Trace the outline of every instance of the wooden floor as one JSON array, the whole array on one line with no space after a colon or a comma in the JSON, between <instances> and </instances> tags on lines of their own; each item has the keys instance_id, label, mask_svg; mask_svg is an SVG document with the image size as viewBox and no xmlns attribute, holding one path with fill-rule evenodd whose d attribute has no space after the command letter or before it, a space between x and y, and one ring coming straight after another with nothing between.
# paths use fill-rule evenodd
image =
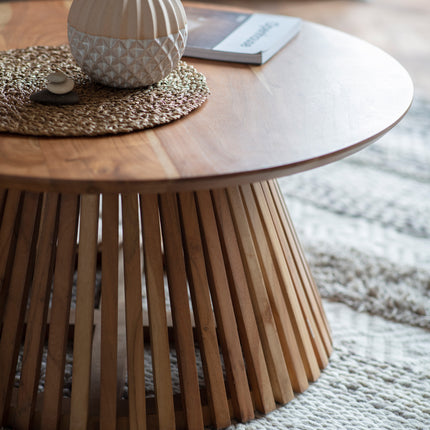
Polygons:
<instances>
[{"instance_id":1,"label":"wooden floor","mask_svg":"<svg viewBox=\"0 0 430 430\"><path fill-rule=\"evenodd\" d=\"M370 0L366 1L354 0L294 0L289 1L281 0L218 0L219 3L245 7L263 11L276 11L291 15L299 16L305 19L333 27L364 39L388 52L404 65L411 75L415 84L416 94L430 98L430 0Z\"/></svg>"}]
</instances>

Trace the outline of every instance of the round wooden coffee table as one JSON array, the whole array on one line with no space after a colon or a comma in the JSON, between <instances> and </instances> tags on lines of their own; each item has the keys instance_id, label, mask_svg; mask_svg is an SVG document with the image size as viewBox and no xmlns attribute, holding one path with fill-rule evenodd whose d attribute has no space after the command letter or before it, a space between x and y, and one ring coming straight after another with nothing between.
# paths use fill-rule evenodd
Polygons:
<instances>
[{"instance_id":1,"label":"round wooden coffee table","mask_svg":"<svg viewBox=\"0 0 430 430\"><path fill-rule=\"evenodd\" d=\"M318 292L274 178L314 168L350 155L381 137L405 115L411 103L413 88L407 72L390 56L361 40L313 23L305 23L300 35L263 67L189 60L205 75L212 94L203 107L182 119L165 126L126 135L97 138L35 138L0 134L0 424L22 429L117 429L227 427L233 418L243 421L253 419L255 410L266 413L305 390L327 364L333 346ZM0 49L66 43L67 4L60 1L1 4L4 21L0 25ZM73 351L71 396L63 395L67 351ZM43 389L38 389L43 353L47 353ZM17 361L21 350L20 378L16 380ZM96 296L101 272L101 300Z\"/></svg>"}]
</instances>

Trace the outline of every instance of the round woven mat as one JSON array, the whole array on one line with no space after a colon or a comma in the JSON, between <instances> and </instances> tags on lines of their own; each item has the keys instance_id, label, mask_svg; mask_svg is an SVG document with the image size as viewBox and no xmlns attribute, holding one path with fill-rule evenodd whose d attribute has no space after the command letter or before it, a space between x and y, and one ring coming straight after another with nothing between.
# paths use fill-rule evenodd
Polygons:
<instances>
[{"instance_id":1,"label":"round woven mat","mask_svg":"<svg viewBox=\"0 0 430 430\"><path fill-rule=\"evenodd\" d=\"M18 49L0 52L0 131L27 135L46 136L91 136L122 133L145 129L170 122L186 115L199 106L207 99L209 92L204 76L193 67L182 61L175 70L160 82L148 87L133 89L115 89L92 83L72 58L68 45L57 46L58 47L37 46L24 49ZM80 99L79 104L58 106L44 105L30 101L30 94L46 87L46 76L59 68L75 81L75 90Z\"/></svg>"}]
</instances>

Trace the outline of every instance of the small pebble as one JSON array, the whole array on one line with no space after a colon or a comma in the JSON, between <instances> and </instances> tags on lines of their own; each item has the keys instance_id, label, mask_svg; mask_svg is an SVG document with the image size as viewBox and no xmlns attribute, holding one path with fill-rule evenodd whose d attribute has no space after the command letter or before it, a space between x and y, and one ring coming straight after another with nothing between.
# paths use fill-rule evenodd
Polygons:
<instances>
[{"instance_id":1,"label":"small pebble","mask_svg":"<svg viewBox=\"0 0 430 430\"><path fill-rule=\"evenodd\" d=\"M48 83L47 88L51 93L58 94L65 94L73 90L74 86L74 82L73 79L67 78L64 82L60 83L54 83L52 82Z\"/></svg>"},{"instance_id":2,"label":"small pebble","mask_svg":"<svg viewBox=\"0 0 430 430\"><path fill-rule=\"evenodd\" d=\"M47 76L47 79L48 83L58 84L62 83L66 81L67 77L62 71L59 70Z\"/></svg>"},{"instance_id":3,"label":"small pebble","mask_svg":"<svg viewBox=\"0 0 430 430\"><path fill-rule=\"evenodd\" d=\"M55 94L47 89L42 90L34 93L30 95L30 100L37 103L55 105L59 106L62 105L77 104L79 101L79 97L77 93L73 91L69 91L68 93L62 94Z\"/></svg>"}]
</instances>

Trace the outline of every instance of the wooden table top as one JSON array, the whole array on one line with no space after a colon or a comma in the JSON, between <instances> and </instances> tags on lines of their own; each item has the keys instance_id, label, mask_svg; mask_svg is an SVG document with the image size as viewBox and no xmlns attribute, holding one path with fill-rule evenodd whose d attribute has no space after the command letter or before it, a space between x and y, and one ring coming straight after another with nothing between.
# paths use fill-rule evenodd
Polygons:
<instances>
[{"instance_id":1,"label":"wooden table top","mask_svg":"<svg viewBox=\"0 0 430 430\"><path fill-rule=\"evenodd\" d=\"M342 158L373 142L393 127L406 113L412 100L413 86L409 75L397 61L376 47L344 33L306 21L300 34L264 66L254 66L190 59L184 58L206 76L212 94L202 107L180 120L149 130L116 136L93 138L42 138L0 134L0 186L39 190L74 191L78 192L173 191L232 185L266 179L307 170ZM0 2L0 50L39 45L57 45L67 42L67 14L70 3L55 0L43 2Z\"/></svg>"}]
</instances>

